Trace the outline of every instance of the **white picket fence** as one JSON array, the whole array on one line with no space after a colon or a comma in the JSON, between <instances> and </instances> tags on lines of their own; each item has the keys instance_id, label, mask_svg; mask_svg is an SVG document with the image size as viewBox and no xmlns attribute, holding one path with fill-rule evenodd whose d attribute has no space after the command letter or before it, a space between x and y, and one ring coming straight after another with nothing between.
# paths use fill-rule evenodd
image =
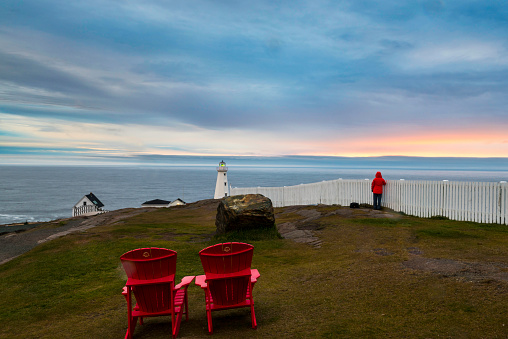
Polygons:
<instances>
[{"instance_id":1,"label":"white picket fence","mask_svg":"<svg viewBox=\"0 0 508 339\"><path fill-rule=\"evenodd\" d=\"M89 216L108 212L100 208L99 208L94 205L80 205L82 206L73 207L72 211L72 215L73 217L78 216L85 215Z\"/></svg>"},{"instance_id":2,"label":"white picket fence","mask_svg":"<svg viewBox=\"0 0 508 339\"><path fill-rule=\"evenodd\" d=\"M453 220L470 221L481 223L491 223L508 224L508 184L504 182L497 183L487 182L416 181L403 180L397 181L390 180L385 187L382 199L382 206L411 215L421 217L443 216ZM298 205L313 205L317 204L349 206L350 202L373 204L373 199L370 186L371 180L336 180L292 186L274 187L230 188L231 195L252 194L261 194L271 199L274 207L280 207Z\"/></svg>"}]
</instances>

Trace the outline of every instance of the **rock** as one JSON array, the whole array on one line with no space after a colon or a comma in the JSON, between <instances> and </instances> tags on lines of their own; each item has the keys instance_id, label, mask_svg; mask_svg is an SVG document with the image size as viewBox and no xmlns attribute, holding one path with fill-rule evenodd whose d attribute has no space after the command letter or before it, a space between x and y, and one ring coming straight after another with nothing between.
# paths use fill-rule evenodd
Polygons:
<instances>
[{"instance_id":1,"label":"rock","mask_svg":"<svg viewBox=\"0 0 508 339\"><path fill-rule=\"evenodd\" d=\"M274 227L275 223L274 210L270 199L260 194L247 194L227 197L222 200L217 208L216 222L217 234L223 234L232 230L249 229L262 229Z\"/></svg>"}]
</instances>

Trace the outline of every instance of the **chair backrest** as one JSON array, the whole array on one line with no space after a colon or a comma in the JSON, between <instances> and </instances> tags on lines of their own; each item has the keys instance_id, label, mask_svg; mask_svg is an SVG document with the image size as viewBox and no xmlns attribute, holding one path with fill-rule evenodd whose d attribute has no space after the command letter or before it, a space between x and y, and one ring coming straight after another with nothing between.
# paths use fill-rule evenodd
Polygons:
<instances>
[{"instance_id":1,"label":"chair backrest","mask_svg":"<svg viewBox=\"0 0 508 339\"><path fill-rule=\"evenodd\" d=\"M199 253L203 268L205 273L224 274L238 272L251 267L251 265L253 254L253 246L245 243L232 242L228 243L223 243L214 245L201 250Z\"/></svg>"},{"instance_id":2,"label":"chair backrest","mask_svg":"<svg viewBox=\"0 0 508 339\"><path fill-rule=\"evenodd\" d=\"M177 252L172 250L161 248L142 248L130 251L122 255L120 259L128 277L131 278L143 280L149 280L174 275L176 271Z\"/></svg>"},{"instance_id":3,"label":"chair backrest","mask_svg":"<svg viewBox=\"0 0 508 339\"><path fill-rule=\"evenodd\" d=\"M160 248L142 248L127 252L120 257L121 261L127 275L130 278L142 280L151 280L165 277L176 274L176 265L177 253L172 250ZM171 309L173 305L172 298L172 288L175 284L172 282L169 284L159 284L141 285L133 286L133 290L137 304L142 311L152 313L162 312Z\"/></svg>"},{"instance_id":4,"label":"chair backrest","mask_svg":"<svg viewBox=\"0 0 508 339\"><path fill-rule=\"evenodd\" d=\"M250 270L253 254L253 246L249 244L232 242L230 243L224 243L211 246L200 251L200 257L204 270L207 275L207 282L215 305L235 305L244 302L246 298L250 279ZM246 275L236 276L234 274L243 271L247 271ZM212 279L208 279L210 272L215 277Z\"/></svg>"}]
</instances>

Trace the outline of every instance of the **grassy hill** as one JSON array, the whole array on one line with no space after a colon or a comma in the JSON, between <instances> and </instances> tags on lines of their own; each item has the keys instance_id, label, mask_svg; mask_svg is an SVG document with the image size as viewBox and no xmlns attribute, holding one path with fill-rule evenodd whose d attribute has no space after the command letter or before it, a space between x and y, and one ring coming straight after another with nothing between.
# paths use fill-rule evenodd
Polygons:
<instances>
[{"instance_id":1,"label":"grassy hill","mask_svg":"<svg viewBox=\"0 0 508 339\"><path fill-rule=\"evenodd\" d=\"M214 243L231 240L249 242L255 246L253 264L261 274L254 292L258 330L250 329L250 314L247 308L214 313L214 337L349 338L508 338L508 226L410 217L391 212L374 213L366 209L353 210L338 206L303 206L276 209L276 225L290 225L320 239L319 246L280 238L274 233L263 234L250 232L219 238L214 238L216 202L205 201L178 208L149 210L136 214L129 210L114 211L116 218L108 218L83 232L75 232L41 244L30 251L0 266L0 338L122 338L127 328L126 302L120 292L126 280L119 258L124 252L141 247L165 247L178 251L177 276L202 274L198 251ZM181 323L180 338L208 338L203 291L193 284L189 289L190 321ZM167 338L171 332L170 318L151 318L136 329L135 338ZM73 219L52 226L55 232Z\"/></svg>"}]
</instances>

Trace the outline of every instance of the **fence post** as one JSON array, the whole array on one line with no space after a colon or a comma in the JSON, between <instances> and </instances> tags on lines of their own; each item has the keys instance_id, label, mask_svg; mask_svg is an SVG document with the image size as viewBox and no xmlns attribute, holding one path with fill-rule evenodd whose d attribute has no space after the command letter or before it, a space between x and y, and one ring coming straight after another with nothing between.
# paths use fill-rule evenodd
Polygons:
<instances>
[{"instance_id":1,"label":"fence post","mask_svg":"<svg viewBox=\"0 0 508 339\"><path fill-rule=\"evenodd\" d=\"M498 223L503 224L503 223L508 225L508 218L507 213L508 213L507 192L507 182L505 181L501 181L498 185L499 189L498 206Z\"/></svg>"}]
</instances>

